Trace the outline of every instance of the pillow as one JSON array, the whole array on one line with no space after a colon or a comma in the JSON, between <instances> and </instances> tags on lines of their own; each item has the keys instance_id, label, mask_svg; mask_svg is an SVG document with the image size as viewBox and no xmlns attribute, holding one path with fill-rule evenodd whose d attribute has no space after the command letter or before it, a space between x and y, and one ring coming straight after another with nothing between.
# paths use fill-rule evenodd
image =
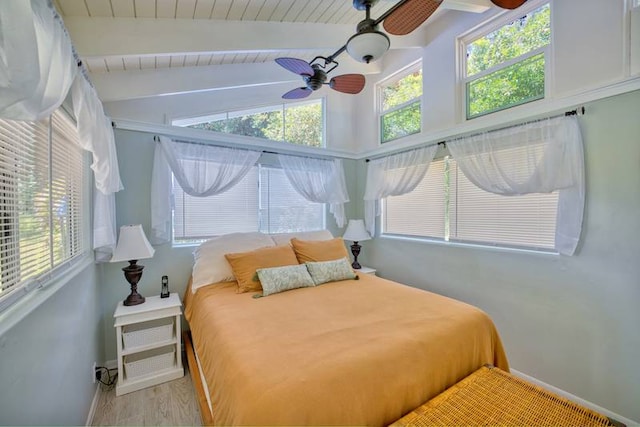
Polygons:
<instances>
[{"instance_id":1,"label":"pillow","mask_svg":"<svg viewBox=\"0 0 640 427\"><path fill-rule=\"evenodd\" d=\"M291 238L296 238L300 240L312 241L325 240L329 240L333 238L333 236L330 231L326 230L318 230L320 231L298 232L288 233L274 234L270 235L274 242L276 246L286 245L290 245Z\"/></svg>"},{"instance_id":2,"label":"pillow","mask_svg":"<svg viewBox=\"0 0 640 427\"><path fill-rule=\"evenodd\" d=\"M194 252L194 257L195 261L192 273L192 292L195 293L198 288L209 284L235 280L232 270L224 255L231 252L243 252L265 247L270 247L274 246L274 242L268 235L257 232L252 232L248 233L233 233L220 236L211 239L201 244Z\"/></svg>"},{"instance_id":3,"label":"pillow","mask_svg":"<svg viewBox=\"0 0 640 427\"><path fill-rule=\"evenodd\" d=\"M262 289L257 273L257 269L275 267L294 265L298 265L298 261L292 248L288 246L274 246L255 250L250 252L225 254L225 257L231 266L234 275L238 283L237 293L242 293L252 291L261 291Z\"/></svg>"},{"instance_id":4,"label":"pillow","mask_svg":"<svg viewBox=\"0 0 640 427\"><path fill-rule=\"evenodd\" d=\"M258 269L257 272L263 291L262 297L277 293L298 288L315 286L314 282L308 271L306 265L296 265Z\"/></svg>"},{"instance_id":5,"label":"pillow","mask_svg":"<svg viewBox=\"0 0 640 427\"><path fill-rule=\"evenodd\" d=\"M356 275L353 270L347 258L340 258L342 259L320 262L308 262L305 264L312 279L315 285L318 285L329 282L342 280L355 279Z\"/></svg>"},{"instance_id":6,"label":"pillow","mask_svg":"<svg viewBox=\"0 0 640 427\"><path fill-rule=\"evenodd\" d=\"M326 261L349 257L342 238L335 238L330 240L318 241L305 241L293 238L291 242L297 258L300 263Z\"/></svg>"}]
</instances>

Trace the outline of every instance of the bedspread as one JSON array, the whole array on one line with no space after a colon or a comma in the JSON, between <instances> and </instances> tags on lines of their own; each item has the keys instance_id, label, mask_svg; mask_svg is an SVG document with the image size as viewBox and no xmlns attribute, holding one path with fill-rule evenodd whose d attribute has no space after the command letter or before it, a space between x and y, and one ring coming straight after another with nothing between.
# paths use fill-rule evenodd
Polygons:
<instances>
[{"instance_id":1,"label":"bedspread","mask_svg":"<svg viewBox=\"0 0 640 427\"><path fill-rule=\"evenodd\" d=\"M233 425L384 425L394 421L487 363L508 370L508 363L498 334L490 318L477 308L449 298L362 273L359 280L349 280L289 291L256 299L252 293L236 294L235 281L206 286L185 300L185 313L211 396L214 424Z\"/></svg>"}]
</instances>

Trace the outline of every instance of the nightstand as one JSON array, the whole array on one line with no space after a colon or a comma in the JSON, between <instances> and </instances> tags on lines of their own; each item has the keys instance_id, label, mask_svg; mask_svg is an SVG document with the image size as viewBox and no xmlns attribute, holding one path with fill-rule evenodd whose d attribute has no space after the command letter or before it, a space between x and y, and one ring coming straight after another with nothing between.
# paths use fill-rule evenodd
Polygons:
<instances>
[{"instance_id":1,"label":"nightstand","mask_svg":"<svg viewBox=\"0 0 640 427\"><path fill-rule=\"evenodd\" d=\"M117 343L118 382L116 388L116 395L118 396L178 378L184 375L181 353L181 302L177 293L172 293L167 299L159 296L148 297L144 303L133 306L125 306L120 302L114 313Z\"/></svg>"},{"instance_id":2,"label":"nightstand","mask_svg":"<svg viewBox=\"0 0 640 427\"><path fill-rule=\"evenodd\" d=\"M371 268L369 267L363 266L359 269L354 269L355 272L358 273L374 275L375 277L376 273L376 269Z\"/></svg>"}]
</instances>

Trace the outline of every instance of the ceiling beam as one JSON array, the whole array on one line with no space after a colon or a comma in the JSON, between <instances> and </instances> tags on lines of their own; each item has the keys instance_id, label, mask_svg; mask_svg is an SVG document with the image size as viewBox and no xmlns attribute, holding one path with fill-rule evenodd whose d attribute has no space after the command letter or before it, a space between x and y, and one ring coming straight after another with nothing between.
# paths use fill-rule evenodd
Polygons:
<instances>
[{"instance_id":1,"label":"ceiling beam","mask_svg":"<svg viewBox=\"0 0 640 427\"><path fill-rule=\"evenodd\" d=\"M79 55L83 57L164 55L196 53L270 51L313 49L339 49L356 30L352 24L330 24L252 21L229 21L177 19L111 18L65 17L64 21ZM393 48L419 47L421 41L419 35L392 38Z\"/></svg>"},{"instance_id":2,"label":"ceiling beam","mask_svg":"<svg viewBox=\"0 0 640 427\"><path fill-rule=\"evenodd\" d=\"M274 63L250 63L246 64L232 64L209 66L150 69L104 73L94 73L89 76L103 102L118 101L157 96L231 89L246 87L255 87L286 82L303 86L304 84L301 78ZM329 76L350 73L373 74L380 73L380 64L361 64L351 60L342 62L339 68Z\"/></svg>"}]
</instances>

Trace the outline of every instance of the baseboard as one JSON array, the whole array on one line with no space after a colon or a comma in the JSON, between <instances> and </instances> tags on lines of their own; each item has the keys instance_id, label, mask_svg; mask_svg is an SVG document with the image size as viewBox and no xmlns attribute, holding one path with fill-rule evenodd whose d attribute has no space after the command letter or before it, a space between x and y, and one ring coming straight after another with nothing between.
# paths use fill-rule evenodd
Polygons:
<instances>
[{"instance_id":1,"label":"baseboard","mask_svg":"<svg viewBox=\"0 0 640 427\"><path fill-rule=\"evenodd\" d=\"M510 369L510 372L514 375L539 386L568 399L602 414L610 418L623 423L627 426L638 426L640 423L627 418L608 410L574 395L551 385L543 382L535 378L518 371L514 369Z\"/></svg>"},{"instance_id":2,"label":"baseboard","mask_svg":"<svg viewBox=\"0 0 640 427\"><path fill-rule=\"evenodd\" d=\"M95 414L101 393L101 388L99 384L96 384L96 391L95 391L91 406L87 418L85 425L86 426L91 426Z\"/></svg>"}]
</instances>

